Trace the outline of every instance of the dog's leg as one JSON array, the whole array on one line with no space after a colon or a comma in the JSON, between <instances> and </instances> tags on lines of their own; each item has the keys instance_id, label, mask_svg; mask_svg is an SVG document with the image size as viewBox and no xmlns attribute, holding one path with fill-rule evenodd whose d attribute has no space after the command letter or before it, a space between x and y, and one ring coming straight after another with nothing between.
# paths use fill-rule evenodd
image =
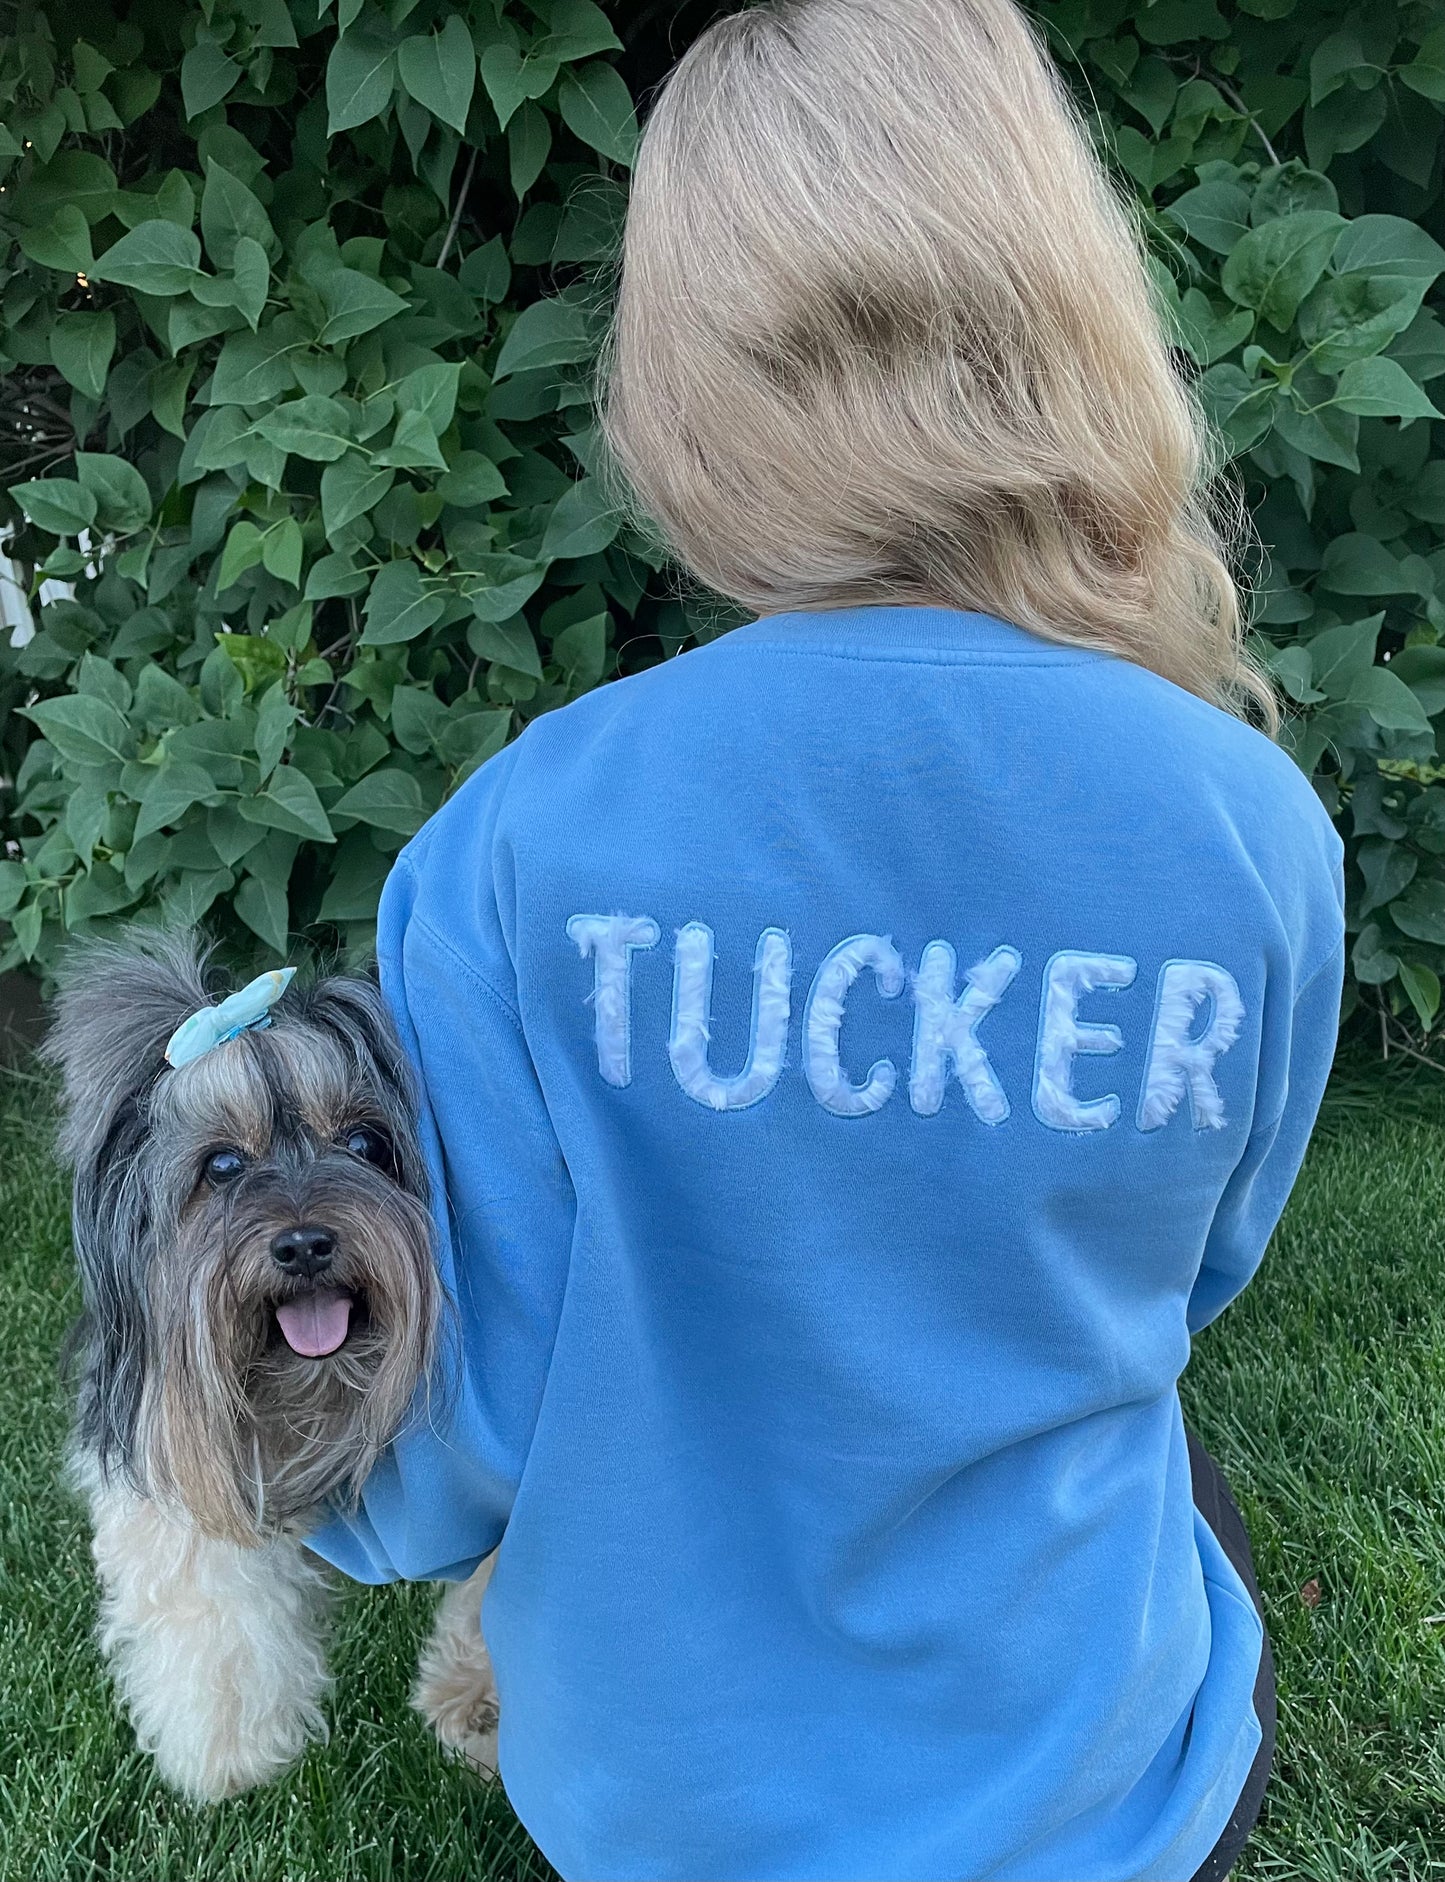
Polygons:
<instances>
[{"instance_id":1,"label":"dog's leg","mask_svg":"<svg viewBox=\"0 0 1445 1882\"><path fill-rule=\"evenodd\" d=\"M498 1706L490 1658L479 1627L482 1595L492 1571L494 1558L488 1558L466 1582L446 1586L433 1630L420 1656L411 1702L432 1727L444 1748L460 1756L486 1776L496 1774Z\"/></svg>"},{"instance_id":2,"label":"dog's leg","mask_svg":"<svg viewBox=\"0 0 1445 1882\"><path fill-rule=\"evenodd\" d=\"M327 1594L323 1573L295 1542L281 1537L251 1549L201 1536L183 1517L119 1487L92 1488L93 1551L102 1586L99 1641L143 1749L152 1753L165 1780L192 1799L212 1802L273 1778L328 1729L320 1705L328 1679L319 1630Z\"/></svg>"}]
</instances>

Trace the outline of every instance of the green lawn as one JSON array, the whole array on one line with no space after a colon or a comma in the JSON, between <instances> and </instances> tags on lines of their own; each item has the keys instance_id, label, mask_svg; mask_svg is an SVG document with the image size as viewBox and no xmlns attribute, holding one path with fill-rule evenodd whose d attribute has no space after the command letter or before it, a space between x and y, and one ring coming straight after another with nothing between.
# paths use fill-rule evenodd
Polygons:
<instances>
[{"instance_id":1,"label":"green lawn","mask_svg":"<svg viewBox=\"0 0 1445 1882\"><path fill-rule=\"evenodd\" d=\"M1387 1076L1361 1070L1337 1079L1304 1175L1260 1281L1201 1343L1186 1394L1191 1417L1230 1475L1252 1529L1280 1669L1282 1745L1266 1819L1241 1878L1445 1878L1445 1373L1445 1079L1401 1067ZM47 1087L27 1074L0 1075L0 1877L280 1882L542 1877L548 1873L497 1792L443 1763L404 1698L428 1603L424 1590L391 1590L348 1598L336 1647L335 1735L271 1791L217 1809L193 1811L163 1792L112 1711L89 1635L94 1603L82 1521L55 1481L65 1415L54 1359L74 1302L67 1253L64 1189L46 1154ZM1312 1580L1321 1591L1313 1608L1299 1594Z\"/></svg>"}]
</instances>

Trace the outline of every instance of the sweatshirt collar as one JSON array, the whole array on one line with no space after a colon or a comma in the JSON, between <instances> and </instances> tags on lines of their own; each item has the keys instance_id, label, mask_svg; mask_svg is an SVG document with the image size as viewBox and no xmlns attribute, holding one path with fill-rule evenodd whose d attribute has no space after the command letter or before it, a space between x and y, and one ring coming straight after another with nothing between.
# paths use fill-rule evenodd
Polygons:
<instances>
[{"instance_id":1,"label":"sweatshirt collar","mask_svg":"<svg viewBox=\"0 0 1445 1882\"><path fill-rule=\"evenodd\" d=\"M726 638L762 644L807 644L820 651L835 650L863 657L894 658L907 656L981 662L1033 664L1091 660L1106 657L1081 646L1051 640L992 615L938 606L903 603L784 612L766 615L733 629Z\"/></svg>"}]
</instances>

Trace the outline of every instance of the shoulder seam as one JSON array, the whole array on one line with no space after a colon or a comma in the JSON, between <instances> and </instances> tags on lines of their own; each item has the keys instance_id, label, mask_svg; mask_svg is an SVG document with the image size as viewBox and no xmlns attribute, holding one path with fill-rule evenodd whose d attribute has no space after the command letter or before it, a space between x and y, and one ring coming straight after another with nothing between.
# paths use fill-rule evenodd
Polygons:
<instances>
[{"instance_id":1,"label":"shoulder seam","mask_svg":"<svg viewBox=\"0 0 1445 1882\"><path fill-rule=\"evenodd\" d=\"M454 943L437 929L423 916L413 914L410 925L417 927L438 947L499 1007L525 1041L525 1033L520 1015L510 1001L496 988L482 971L458 949Z\"/></svg>"}]
</instances>

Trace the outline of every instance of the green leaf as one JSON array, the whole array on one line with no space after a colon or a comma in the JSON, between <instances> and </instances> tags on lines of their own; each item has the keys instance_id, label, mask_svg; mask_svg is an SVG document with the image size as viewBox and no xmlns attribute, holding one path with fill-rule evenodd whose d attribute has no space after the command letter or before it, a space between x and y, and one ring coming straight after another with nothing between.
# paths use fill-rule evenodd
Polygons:
<instances>
[{"instance_id":1,"label":"green leaf","mask_svg":"<svg viewBox=\"0 0 1445 1882\"><path fill-rule=\"evenodd\" d=\"M515 614L510 618L495 620L479 615L470 624L467 637L468 648L480 658L497 663L537 679L542 678L542 667L535 640L529 627L520 615ZM522 584L514 583L506 586L516 587Z\"/></svg>"},{"instance_id":2,"label":"green leaf","mask_svg":"<svg viewBox=\"0 0 1445 1882\"><path fill-rule=\"evenodd\" d=\"M299 524L294 517L288 516L265 532L262 551L262 563L269 573L292 586L299 587L303 555L303 540Z\"/></svg>"},{"instance_id":3,"label":"green leaf","mask_svg":"<svg viewBox=\"0 0 1445 1882\"><path fill-rule=\"evenodd\" d=\"M187 119L195 118L226 98L243 76L242 67L210 39L201 39L182 57L180 74L183 103Z\"/></svg>"},{"instance_id":4,"label":"green leaf","mask_svg":"<svg viewBox=\"0 0 1445 1882\"><path fill-rule=\"evenodd\" d=\"M1411 939L1445 945L1445 882L1417 877L1403 896L1390 904L1389 913L1397 928Z\"/></svg>"},{"instance_id":5,"label":"green leaf","mask_svg":"<svg viewBox=\"0 0 1445 1882\"><path fill-rule=\"evenodd\" d=\"M566 75L559 86L558 103L563 121L583 143L629 168L636 151L638 129L631 95L622 76L613 65L600 60L591 62Z\"/></svg>"},{"instance_id":6,"label":"green leaf","mask_svg":"<svg viewBox=\"0 0 1445 1882\"><path fill-rule=\"evenodd\" d=\"M568 626L554 636L552 647L553 655L568 674L574 685L580 688L591 688L601 680L606 664L606 637L609 618L605 611Z\"/></svg>"},{"instance_id":7,"label":"green leaf","mask_svg":"<svg viewBox=\"0 0 1445 1882\"><path fill-rule=\"evenodd\" d=\"M349 555L336 551L318 559L308 573L304 594L306 600L312 601L357 595L365 591L369 583L369 576L357 567Z\"/></svg>"},{"instance_id":8,"label":"green leaf","mask_svg":"<svg viewBox=\"0 0 1445 1882\"><path fill-rule=\"evenodd\" d=\"M275 770L264 790L252 796L244 796L237 802L240 813L247 821L323 842L334 842L334 832L313 784L295 765L283 764Z\"/></svg>"},{"instance_id":9,"label":"green leaf","mask_svg":"<svg viewBox=\"0 0 1445 1882\"><path fill-rule=\"evenodd\" d=\"M1363 707L1382 730L1410 733L1429 733L1430 725L1424 710L1408 686L1387 667L1373 665L1355 678L1345 699L1347 705Z\"/></svg>"},{"instance_id":10,"label":"green leaf","mask_svg":"<svg viewBox=\"0 0 1445 1882\"><path fill-rule=\"evenodd\" d=\"M220 560L216 581L217 592L222 593L233 585L247 570L260 564L263 552L263 539L261 531L251 519L241 519L233 525Z\"/></svg>"},{"instance_id":11,"label":"green leaf","mask_svg":"<svg viewBox=\"0 0 1445 1882\"><path fill-rule=\"evenodd\" d=\"M155 296L185 293L198 274L201 256L200 243L194 232L162 218L143 222L123 236L95 261L90 272L97 278Z\"/></svg>"},{"instance_id":12,"label":"green leaf","mask_svg":"<svg viewBox=\"0 0 1445 1882\"><path fill-rule=\"evenodd\" d=\"M1378 353L1413 322L1427 284L1423 278L1385 277L1364 273L1334 276L1321 281L1301 306L1298 317L1301 335L1310 345L1310 359L1321 372L1337 372L1352 362Z\"/></svg>"},{"instance_id":13,"label":"green leaf","mask_svg":"<svg viewBox=\"0 0 1445 1882\"><path fill-rule=\"evenodd\" d=\"M1201 184L1177 197L1163 213L1180 225L1191 240L1220 254L1229 254L1244 235L1249 225L1250 197L1238 184L1221 181Z\"/></svg>"},{"instance_id":14,"label":"green leaf","mask_svg":"<svg viewBox=\"0 0 1445 1882\"><path fill-rule=\"evenodd\" d=\"M304 342L304 335L293 315L281 315L258 333L233 334L224 342L207 394L212 405L240 404L257 406L270 403L296 384L294 357Z\"/></svg>"},{"instance_id":15,"label":"green leaf","mask_svg":"<svg viewBox=\"0 0 1445 1882\"><path fill-rule=\"evenodd\" d=\"M592 322L585 308L573 301L553 298L530 304L518 315L501 347L493 373L494 382L516 373L585 360L592 355L595 345Z\"/></svg>"},{"instance_id":16,"label":"green leaf","mask_svg":"<svg viewBox=\"0 0 1445 1882\"><path fill-rule=\"evenodd\" d=\"M326 75L326 95L328 110L328 135L358 127L378 117L390 102L395 82L396 56L391 46L379 37L364 30L348 30L335 42L328 60Z\"/></svg>"},{"instance_id":17,"label":"green leaf","mask_svg":"<svg viewBox=\"0 0 1445 1882\"><path fill-rule=\"evenodd\" d=\"M480 74L501 128L506 129L512 116L524 102L541 97L550 89L557 76L559 60L545 56L523 58L514 45L506 41L497 41L485 49L480 59Z\"/></svg>"},{"instance_id":18,"label":"green leaf","mask_svg":"<svg viewBox=\"0 0 1445 1882\"><path fill-rule=\"evenodd\" d=\"M1268 222L1249 231L1234 248L1222 269L1221 285L1232 300L1253 308L1281 331L1290 327L1298 307L1323 274L1346 226L1342 218L1327 211L1307 211Z\"/></svg>"},{"instance_id":19,"label":"green leaf","mask_svg":"<svg viewBox=\"0 0 1445 1882\"><path fill-rule=\"evenodd\" d=\"M114 455L77 452L75 458L80 484L95 498L97 523L104 529L120 535L134 534L151 520L152 502L145 480L135 466Z\"/></svg>"},{"instance_id":20,"label":"green leaf","mask_svg":"<svg viewBox=\"0 0 1445 1882\"><path fill-rule=\"evenodd\" d=\"M458 780L495 755L505 744L511 728L512 716L510 709L457 712L450 714L436 741L439 755L458 775Z\"/></svg>"},{"instance_id":21,"label":"green leaf","mask_svg":"<svg viewBox=\"0 0 1445 1882\"><path fill-rule=\"evenodd\" d=\"M323 523L327 536L334 539L346 525L374 508L389 492L395 480L395 472L387 468L374 466L358 454L352 454L327 467L322 473L320 487Z\"/></svg>"},{"instance_id":22,"label":"green leaf","mask_svg":"<svg viewBox=\"0 0 1445 1882\"><path fill-rule=\"evenodd\" d=\"M25 256L39 264L69 275L92 274L95 269L89 224L79 208L67 203L55 208L48 226L25 228L19 231L19 244Z\"/></svg>"},{"instance_id":23,"label":"green leaf","mask_svg":"<svg viewBox=\"0 0 1445 1882\"><path fill-rule=\"evenodd\" d=\"M545 167L551 148L552 136L550 119L538 105L530 101L523 104L514 115L507 128L510 179L513 190L520 202Z\"/></svg>"},{"instance_id":24,"label":"green leaf","mask_svg":"<svg viewBox=\"0 0 1445 1882\"><path fill-rule=\"evenodd\" d=\"M419 412L439 436L448 429L454 415L462 366L457 362L444 362L417 368L403 377L396 385L394 395L398 412Z\"/></svg>"},{"instance_id":25,"label":"green leaf","mask_svg":"<svg viewBox=\"0 0 1445 1882\"><path fill-rule=\"evenodd\" d=\"M318 917L324 922L371 921L375 919L381 888L390 868L389 858L381 854L360 829L343 840L338 853L336 870L322 900Z\"/></svg>"},{"instance_id":26,"label":"green leaf","mask_svg":"<svg viewBox=\"0 0 1445 1882\"><path fill-rule=\"evenodd\" d=\"M1344 700L1359 673L1368 670L1374 660L1379 631L1385 617L1381 612L1364 620L1339 625L1314 636L1308 644L1311 659L1313 684L1333 699Z\"/></svg>"},{"instance_id":27,"label":"green leaf","mask_svg":"<svg viewBox=\"0 0 1445 1882\"><path fill-rule=\"evenodd\" d=\"M343 457L351 446L352 424L345 407L332 398L316 394L306 394L278 406L256 423L254 431L281 450L315 462L333 463Z\"/></svg>"},{"instance_id":28,"label":"green leaf","mask_svg":"<svg viewBox=\"0 0 1445 1882\"><path fill-rule=\"evenodd\" d=\"M136 898L120 874L108 861L97 861L88 872L70 883L65 891L63 917L67 928L74 929L84 921L110 915L131 904Z\"/></svg>"},{"instance_id":29,"label":"green leaf","mask_svg":"<svg viewBox=\"0 0 1445 1882\"><path fill-rule=\"evenodd\" d=\"M211 158L206 164L206 179L202 194L200 210L201 226L207 254L217 269L231 269L234 265L237 243L243 236L256 243L267 259L279 252L276 236L264 207L243 181Z\"/></svg>"},{"instance_id":30,"label":"green leaf","mask_svg":"<svg viewBox=\"0 0 1445 1882\"><path fill-rule=\"evenodd\" d=\"M365 627L361 638L362 644L384 645L413 640L439 619L446 609L447 597L437 592L428 593L423 589L419 567L409 557L388 562L375 577L365 605Z\"/></svg>"},{"instance_id":31,"label":"green leaf","mask_svg":"<svg viewBox=\"0 0 1445 1882\"><path fill-rule=\"evenodd\" d=\"M97 510L96 498L92 492L73 481L61 479L41 479L12 486L9 494L19 505L29 522L41 529L58 536L76 535L95 521Z\"/></svg>"},{"instance_id":32,"label":"green leaf","mask_svg":"<svg viewBox=\"0 0 1445 1882\"><path fill-rule=\"evenodd\" d=\"M431 749L434 738L446 719L446 709L435 693L428 689L409 686L398 686L393 692L391 702L391 725L394 736L403 749L415 755L423 755Z\"/></svg>"},{"instance_id":33,"label":"green leaf","mask_svg":"<svg viewBox=\"0 0 1445 1882\"><path fill-rule=\"evenodd\" d=\"M410 469L431 468L446 471L447 461L440 448L436 432L425 416L415 410L400 413L391 444L375 453L373 459L375 464Z\"/></svg>"},{"instance_id":34,"label":"green leaf","mask_svg":"<svg viewBox=\"0 0 1445 1882\"><path fill-rule=\"evenodd\" d=\"M1337 272L1369 271L1388 276L1415 276L1432 282L1445 268L1445 250L1416 223L1388 214L1367 214L1354 218L1346 227L1333 257Z\"/></svg>"},{"instance_id":35,"label":"green leaf","mask_svg":"<svg viewBox=\"0 0 1445 1882\"><path fill-rule=\"evenodd\" d=\"M1390 661L1390 671L1405 683L1419 700L1425 712L1432 717L1445 710L1445 647L1426 645L1406 646ZM1445 471L1445 463L1432 467Z\"/></svg>"},{"instance_id":36,"label":"green leaf","mask_svg":"<svg viewBox=\"0 0 1445 1882\"><path fill-rule=\"evenodd\" d=\"M181 928L189 928L201 921L218 897L231 889L234 878L229 868L213 870L184 869L178 878L164 889L161 899L161 910L168 924Z\"/></svg>"},{"instance_id":37,"label":"green leaf","mask_svg":"<svg viewBox=\"0 0 1445 1882\"><path fill-rule=\"evenodd\" d=\"M326 271L317 284L327 317L317 337L318 344L330 347L368 332L407 310L407 302L380 282L358 271L342 267Z\"/></svg>"},{"instance_id":38,"label":"green leaf","mask_svg":"<svg viewBox=\"0 0 1445 1882\"><path fill-rule=\"evenodd\" d=\"M1429 418L1442 416L1426 394L1396 361L1381 356L1356 361L1345 368L1338 382L1337 401L1345 410L1369 417Z\"/></svg>"},{"instance_id":39,"label":"green leaf","mask_svg":"<svg viewBox=\"0 0 1445 1882\"><path fill-rule=\"evenodd\" d=\"M606 499L600 479L584 478L564 494L552 511L543 537L541 556L550 559L578 558L598 552L614 540L621 526L620 513Z\"/></svg>"},{"instance_id":40,"label":"green leaf","mask_svg":"<svg viewBox=\"0 0 1445 1882\"><path fill-rule=\"evenodd\" d=\"M62 206L79 213L88 224L95 224L111 214L116 206L117 180L113 167L97 154L86 150L66 148L46 162L40 162L18 186L7 185L13 198L9 211L24 225L39 225L50 220Z\"/></svg>"},{"instance_id":41,"label":"green leaf","mask_svg":"<svg viewBox=\"0 0 1445 1882\"><path fill-rule=\"evenodd\" d=\"M1399 978L1424 1029L1429 1031L1439 1011L1441 998L1441 984L1438 976L1428 967L1420 963L1401 961L1399 969Z\"/></svg>"},{"instance_id":42,"label":"green leaf","mask_svg":"<svg viewBox=\"0 0 1445 1882\"><path fill-rule=\"evenodd\" d=\"M1399 841L1371 836L1360 843L1355 857L1365 881L1365 893L1360 905L1361 915L1384 905L1403 892L1415 875L1419 860Z\"/></svg>"},{"instance_id":43,"label":"green leaf","mask_svg":"<svg viewBox=\"0 0 1445 1882\"><path fill-rule=\"evenodd\" d=\"M333 816L347 818L406 836L414 835L426 819L427 812L417 779L411 773L389 766L368 773L333 805Z\"/></svg>"},{"instance_id":44,"label":"green leaf","mask_svg":"<svg viewBox=\"0 0 1445 1882\"><path fill-rule=\"evenodd\" d=\"M1350 533L1330 539L1324 553L1320 574L1321 584L1337 593L1374 596L1410 592L1412 585L1402 573L1400 563L1383 543L1363 533Z\"/></svg>"},{"instance_id":45,"label":"green leaf","mask_svg":"<svg viewBox=\"0 0 1445 1882\"><path fill-rule=\"evenodd\" d=\"M446 474L438 479L435 488L448 504L460 509L479 507L507 494L507 487L500 471L491 461L476 451L463 451L457 454Z\"/></svg>"},{"instance_id":46,"label":"green leaf","mask_svg":"<svg viewBox=\"0 0 1445 1882\"><path fill-rule=\"evenodd\" d=\"M68 694L19 709L39 727L44 737L69 762L93 764L115 759L125 760L131 755L132 739L127 721L112 703L93 695Z\"/></svg>"},{"instance_id":47,"label":"green leaf","mask_svg":"<svg viewBox=\"0 0 1445 1882\"><path fill-rule=\"evenodd\" d=\"M134 832L134 840L180 822L196 803L219 802L220 788L206 770L192 762L168 761L157 769L141 797Z\"/></svg>"},{"instance_id":48,"label":"green leaf","mask_svg":"<svg viewBox=\"0 0 1445 1882\"><path fill-rule=\"evenodd\" d=\"M265 249L250 237L243 235L238 238L233 252L232 301L254 332L265 309L270 287L270 268Z\"/></svg>"},{"instance_id":49,"label":"green leaf","mask_svg":"<svg viewBox=\"0 0 1445 1882\"><path fill-rule=\"evenodd\" d=\"M1436 102L1445 102L1445 26L1433 31L1420 45L1413 62L1397 68L1396 77L1418 95Z\"/></svg>"},{"instance_id":50,"label":"green leaf","mask_svg":"<svg viewBox=\"0 0 1445 1882\"><path fill-rule=\"evenodd\" d=\"M459 14L450 14L439 32L404 39L397 52L397 71L404 88L416 102L460 134L464 133L476 78L476 56L466 24Z\"/></svg>"},{"instance_id":51,"label":"green leaf","mask_svg":"<svg viewBox=\"0 0 1445 1882\"><path fill-rule=\"evenodd\" d=\"M287 891L280 883L264 877L249 875L242 880L234 899L236 913L256 935L278 955L284 956L289 948L289 912Z\"/></svg>"}]
</instances>

